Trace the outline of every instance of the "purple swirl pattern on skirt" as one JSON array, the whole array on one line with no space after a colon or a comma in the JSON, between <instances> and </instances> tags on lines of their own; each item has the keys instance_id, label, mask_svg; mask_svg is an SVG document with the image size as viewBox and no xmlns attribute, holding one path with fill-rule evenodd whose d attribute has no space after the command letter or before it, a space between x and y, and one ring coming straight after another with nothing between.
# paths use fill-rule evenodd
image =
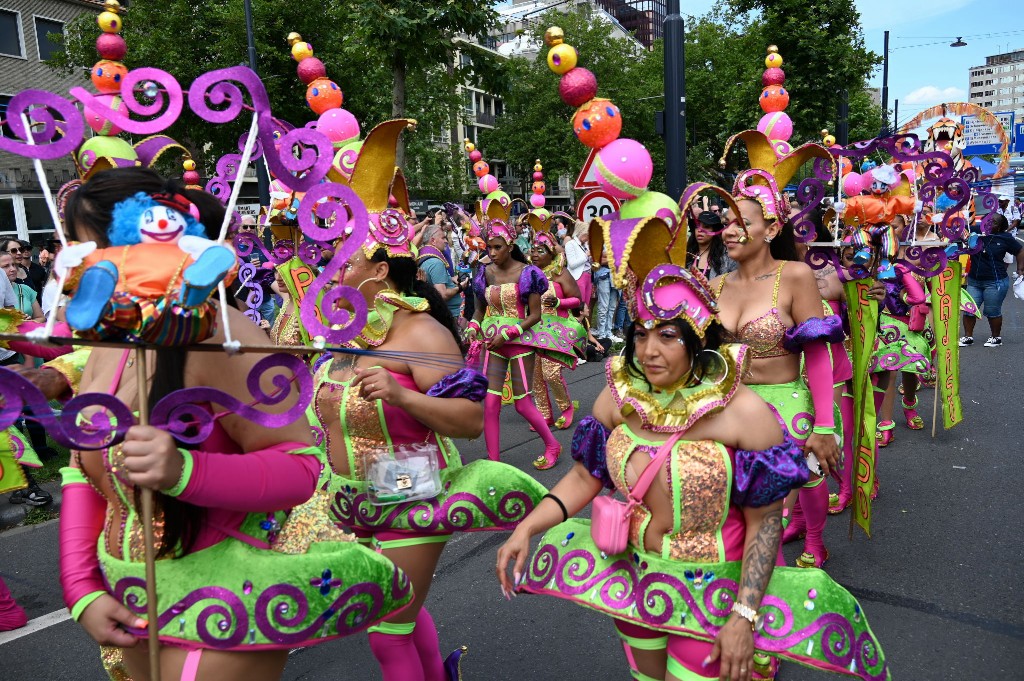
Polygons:
<instances>
[{"instance_id":1,"label":"purple swirl pattern on skirt","mask_svg":"<svg viewBox=\"0 0 1024 681\"><path fill-rule=\"evenodd\" d=\"M402 529L427 533L446 533L488 528L511 530L532 511L535 504L528 493L516 490L505 493L493 504L494 510L478 495L468 492L454 493L442 501L438 498L405 503L392 506L376 506L370 503L366 492L352 493L343 489L336 494L330 510L336 522L344 526L364 528L369 530ZM482 526L476 523L480 515L488 522Z\"/></svg>"}]
</instances>

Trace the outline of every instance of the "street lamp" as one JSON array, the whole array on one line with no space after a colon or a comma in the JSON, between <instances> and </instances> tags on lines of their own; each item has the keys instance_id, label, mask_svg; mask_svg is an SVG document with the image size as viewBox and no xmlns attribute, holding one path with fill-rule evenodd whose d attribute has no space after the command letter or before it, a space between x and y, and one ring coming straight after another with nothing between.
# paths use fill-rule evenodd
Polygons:
<instances>
[{"instance_id":1,"label":"street lamp","mask_svg":"<svg viewBox=\"0 0 1024 681\"><path fill-rule=\"evenodd\" d=\"M955 42L949 44L950 47L961 47L968 46L966 42L962 40L962 37L957 37Z\"/></svg>"},{"instance_id":2,"label":"street lamp","mask_svg":"<svg viewBox=\"0 0 1024 681\"><path fill-rule=\"evenodd\" d=\"M684 22L680 12L680 0L668 0L668 12L664 24L665 45L664 64L664 90L665 94L664 133L666 148L666 183L669 196L676 197L680 196L686 184L685 89Z\"/></svg>"}]
</instances>

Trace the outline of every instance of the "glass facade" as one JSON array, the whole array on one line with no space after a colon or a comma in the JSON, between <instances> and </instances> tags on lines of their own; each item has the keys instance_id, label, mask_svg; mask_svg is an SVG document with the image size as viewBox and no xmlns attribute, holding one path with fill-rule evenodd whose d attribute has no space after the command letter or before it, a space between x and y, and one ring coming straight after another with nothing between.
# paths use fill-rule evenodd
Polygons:
<instances>
[{"instance_id":1,"label":"glass facade","mask_svg":"<svg viewBox=\"0 0 1024 681\"><path fill-rule=\"evenodd\" d=\"M614 17L623 27L634 35L645 47L650 48L654 41L663 37L664 33L664 22L667 10L667 4L665 0L597 0L597 4Z\"/></svg>"}]
</instances>

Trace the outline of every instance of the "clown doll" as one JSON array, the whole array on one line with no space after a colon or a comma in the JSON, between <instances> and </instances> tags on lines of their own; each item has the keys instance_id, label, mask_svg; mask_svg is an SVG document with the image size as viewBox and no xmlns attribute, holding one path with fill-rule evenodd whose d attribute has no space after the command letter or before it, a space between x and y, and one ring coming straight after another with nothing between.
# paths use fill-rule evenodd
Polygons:
<instances>
[{"instance_id":1,"label":"clown doll","mask_svg":"<svg viewBox=\"0 0 1024 681\"><path fill-rule=\"evenodd\" d=\"M923 204L910 196L893 194L894 190L900 185L901 176L891 165L881 165L868 170L866 174L870 179L870 194L851 197L847 203L837 202L836 207L846 224L854 230L844 239L844 243L855 246L854 263L865 265L872 260L872 250L877 260L877 271L879 279L894 279L896 275L892 262L899 253L899 238L892 223L897 215L919 212Z\"/></svg>"},{"instance_id":2,"label":"clown doll","mask_svg":"<svg viewBox=\"0 0 1024 681\"><path fill-rule=\"evenodd\" d=\"M151 195L140 192L116 205L108 231L110 247L98 251L93 242L72 245L62 251L57 260L58 267L73 268L69 286L71 298L66 311L67 323L85 337L97 339L131 338L164 345L181 345L201 342L214 334L216 310L207 300L221 282L229 283L236 269L236 258L232 249L204 238L205 228L198 220L199 209L182 194L159 193Z\"/></svg>"}]
</instances>

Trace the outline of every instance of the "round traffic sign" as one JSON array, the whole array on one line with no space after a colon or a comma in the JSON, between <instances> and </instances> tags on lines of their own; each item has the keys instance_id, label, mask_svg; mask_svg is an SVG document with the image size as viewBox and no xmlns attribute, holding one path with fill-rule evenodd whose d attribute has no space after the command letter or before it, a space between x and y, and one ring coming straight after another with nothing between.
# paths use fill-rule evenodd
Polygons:
<instances>
[{"instance_id":1,"label":"round traffic sign","mask_svg":"<svg viewBox=\"0 0 1024 681\"><path fill-rule=\"evenodd\" d=\"M616 211L620 210L620 204L618 200L607 192L602 190L594 190L584 195L578 204L576 213L579 220L588 222L594 218L603 216Z\"/></svg>"}]
</instances>

